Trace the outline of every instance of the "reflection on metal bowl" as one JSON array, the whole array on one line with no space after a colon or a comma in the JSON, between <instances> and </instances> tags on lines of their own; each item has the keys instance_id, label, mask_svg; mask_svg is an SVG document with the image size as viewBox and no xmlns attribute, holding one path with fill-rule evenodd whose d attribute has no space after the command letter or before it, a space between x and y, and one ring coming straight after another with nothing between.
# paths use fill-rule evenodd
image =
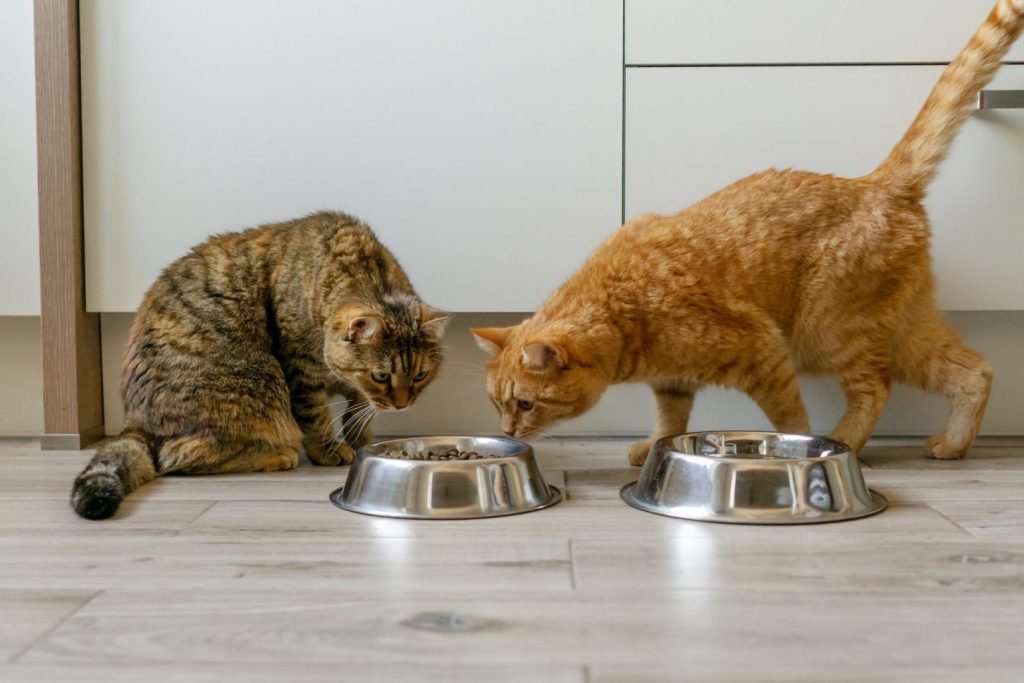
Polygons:
<instances>
[{"instance_id":1,"label":"reflection on metal bowl","mask_svg":"<svg viewBox=\"0 0 1024 683\"><path fill-rule=\"evenodd\" d=\"M329 496L335 505L349 511L379 516L418 519L465 519L502 516L538 510L555 504L563 498L560 490L548 485L529 445L515 440L500 438L455 436L400 439L375 443L359 450L351 466L345 485ZM413 453L432 450L436 452L451 449L496 457L467 460L417 460L389 457L385 454L402 452Z\"/></svg>"},{"instance_id":2,"label":"reflection on metal bowl","mask_svg":"<svg viewBox=\"0 0 1024 683\"><path fill-rule=\"evenodd\" d=\"M796 524L849 520L881 512L888 504L884 497L866 487L856 455L844 443L821 437L763 432L718 431L683 434L660 439L652 446L638 481L623 488L620 494L627 504L644 511L691 520L755 524Z\"/></svg>"}]
</instances>

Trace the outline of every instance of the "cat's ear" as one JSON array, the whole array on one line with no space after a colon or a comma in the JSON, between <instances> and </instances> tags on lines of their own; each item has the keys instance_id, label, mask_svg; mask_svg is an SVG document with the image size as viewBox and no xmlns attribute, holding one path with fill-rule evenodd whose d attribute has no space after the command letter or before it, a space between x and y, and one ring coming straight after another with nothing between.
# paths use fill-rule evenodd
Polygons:
<instances>
[{"instance_id":1,"label":"cat's ear","mask_svg":"<svg viewBox=\"0 0 1024 683\"><path fill-rule=\"evenodd\" d=\"M507 342L513 328L511 327L505 327L503 328L474 328L471 330L478 346L483 350L491 355L495 355L503 349Z\"/></svg>"},{"instance_id":2,"label":"cat's ear","mask_svg":"<svg viewBox=\"0 0 1024 683\"><path fill-rule=\"evenodd\" d=\"M354 311L346 317L344 324L344 337L346 341L359 343L378 341L382 335L383 329L383 321L379 316L373 313L364 311Z\"/></svg>"},{"instance_id":3,"label":"cat's ear","mask_svg":"<svg viewBox=\"0 0 1024 683\"><path fill-rule=\"evenodd\" d=\"M363 342L376 341L380 336L383 326L381 318L373 315L355 317L349 320L348 331L346 338L348 341Z\"/></svg>"},{"instance_id":4,"label":"cat's ear","mask_svg":"<svg viewBox=\"0 0 1024 683\"><path fill-rule=\"evenodd\" d=\"M332 319L332 325L333 331L347 342L354 343L379 341L384 334L384 323L379 313L365 304L353 303L344 305L337 309Z\"/></svg>"},{"instance_id":5,"label":"cat's ear","mask_svg":"<svg viewBox=\"0 0 1024 683\"><path fill-rule=\"evenodd\" d=\"M565 346L555 342L533 342L523 346L522 355L523 365L529 369L540 370L561 369L566 367L569 363L570 358L568 350Z\"/></svg>"},{"instance_id":6,"label":"cat's ear","mask_svg":"<svg viewBox=\"0 0 1024 683\"><path fill-rule=\"evenodd\" d=\"M454 316L424 304L421 307L420 333L430 341L440 342L443 337L447 326Z\"/></svg>"}]
</instances>

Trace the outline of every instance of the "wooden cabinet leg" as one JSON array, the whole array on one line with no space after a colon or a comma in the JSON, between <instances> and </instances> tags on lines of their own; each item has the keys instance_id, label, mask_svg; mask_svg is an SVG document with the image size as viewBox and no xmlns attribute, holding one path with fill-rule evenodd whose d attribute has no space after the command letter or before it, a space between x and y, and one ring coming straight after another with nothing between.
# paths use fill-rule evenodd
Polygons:
<instances>
[{"instance_id":1,"label":"wooden cabinet leg","mask_svg":"<svg viewBox=\"0 0 1024 683\"><path fill-rule=\"evenodd\" d=\"M35 0L36 87L42 330L44 387L44 422L43 449L79 449L104 436L103 416L99 314L86 312L84 276L78 4L77 0Z\"/></svg>"}]
</instances>

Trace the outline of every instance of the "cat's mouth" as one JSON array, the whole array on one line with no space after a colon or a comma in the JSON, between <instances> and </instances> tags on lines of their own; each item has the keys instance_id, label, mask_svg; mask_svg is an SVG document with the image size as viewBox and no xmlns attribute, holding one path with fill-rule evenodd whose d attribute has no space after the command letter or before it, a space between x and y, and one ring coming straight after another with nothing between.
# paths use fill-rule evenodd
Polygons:
<instances>
[{"instance_id":1,"label":"cat's mouth","mask_svg":"<svg viewBox=\"0 0 1024 683\"><path fill-rule=\"evenodd\" d=\"M393 405L384 404L374 400L370 400L371 406L378 411L385 412L401 412L407 410L411 405L411 403L399 408Z\"/></svg>"}]
</instances>

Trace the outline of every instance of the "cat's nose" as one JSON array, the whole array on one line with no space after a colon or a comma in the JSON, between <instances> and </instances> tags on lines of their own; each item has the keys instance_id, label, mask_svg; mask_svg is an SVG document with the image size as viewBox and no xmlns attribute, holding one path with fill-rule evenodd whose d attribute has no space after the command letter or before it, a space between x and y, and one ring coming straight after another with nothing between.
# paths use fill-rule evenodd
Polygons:
<instances>
[{"instance_id":1,"label":"cat's nose","mask_svg":"<svg viewBox=\"0 0 1024 683\"><path fill-rule=\"evenodd\" d=\"M505 428L507 429L503 429L503 433L507 436L512 438L515 434L516 430L513 428Z\"/></svg>"}]
</instances>

